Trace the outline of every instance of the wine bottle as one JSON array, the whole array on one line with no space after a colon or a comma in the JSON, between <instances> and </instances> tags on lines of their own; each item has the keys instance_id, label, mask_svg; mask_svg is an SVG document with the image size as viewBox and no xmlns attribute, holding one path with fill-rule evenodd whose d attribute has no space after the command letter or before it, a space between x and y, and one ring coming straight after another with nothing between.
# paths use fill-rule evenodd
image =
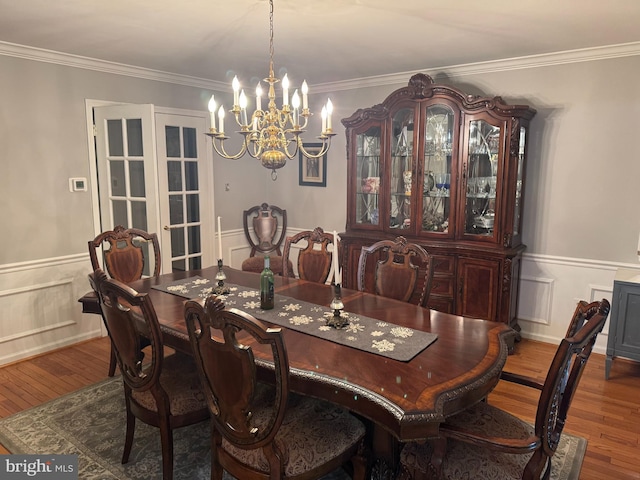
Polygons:
<instances>
[{"instance_id":1,"label":"wine bottle","mask_svg":"<svg viewBox=\"0 0 640 480\"><path fill-rule=\"evenodd\" d=\"M263 310L274 309L274 275L270 268L270 260L269 256L264 256L264 268L261 273L260 284L260 295L261 307Z\"/></svg>"}]
</instances>

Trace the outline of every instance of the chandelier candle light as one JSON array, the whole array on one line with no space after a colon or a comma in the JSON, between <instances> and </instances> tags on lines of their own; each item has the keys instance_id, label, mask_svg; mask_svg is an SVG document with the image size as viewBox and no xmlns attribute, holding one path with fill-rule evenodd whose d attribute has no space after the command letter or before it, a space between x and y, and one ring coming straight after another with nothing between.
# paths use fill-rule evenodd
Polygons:
<instances>
[{"instance_id":1,"label":"chandelier candle light","mask_svg":"<svg viewBox=\"0 0 640 480\"><path fill-rule=\"evenodd\" d=\"M208 104L211 123L210 133L205 133L212 138L213 147L217 154L226 159L237 159L247 153L252 157L260 160L264 167L272 170L271 176L273 180L277 179L277 170L285 165L287 159L293 159L300 151L309 158L322 158L330 148L331 139L335 134L332 129L332 117L333 106L329 98L321 113L321 134L317 137L321 142L321 149L314 149L313 153L306 151L301 136L305 131L311 113L308 106L308 85L304 80L300 88L302 99L296 88L289 103L290 84L286 73L282 79L282 105L279 110L276 105L275 84L281 81L274 76L273 17L273 0L269 0L270 8L270 51L269 76L263 80L268 84L268 103L266 111L262 109L262 87L259 82L255 90L256 108L249 121L247 113L248 99L236 75L232 83L234 100L232 109L228 111L233 114L236 122L240 129L238 133L244 137L240 150L234 154L230 154L225 150L224 143L229 137L225 135L224 117L225 111L222 105L218 108L213 95ZM216 112L218 118L216 129Z\"/></svg>"}]
</instances>

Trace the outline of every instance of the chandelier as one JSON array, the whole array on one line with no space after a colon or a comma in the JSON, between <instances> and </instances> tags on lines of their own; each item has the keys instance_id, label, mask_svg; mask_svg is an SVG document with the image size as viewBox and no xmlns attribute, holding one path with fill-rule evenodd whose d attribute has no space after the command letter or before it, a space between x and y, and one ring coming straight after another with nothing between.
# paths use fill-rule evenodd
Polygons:
<instances>
[{"instance_id":1,"label":"chandelier","mask_svg":"<svg viewBox=\"0 0 640 480\"><path fill-rule=\"evenodd\" d=\"M273 0L269 0L270 8L270 51L269 76L263 80L268 83L267 103L266 111L262 109L262 88L259 81L255 91L256 99L256 108L249 119L247 112L247 97L236 76L232 83L234 99L231 112L240 129L237 133L243 136L242 146L236 154L229 154L226 150L224 144L229 137L225 135L224 117L225 111L222 105L218 108L213 95L208 106L211 118L210 133L205 133L212 138L213 147L217 154L226 159L237 159L247 153L252 157L260 160L264 167L272 170L271 175L273 181L277 179L277 170L286 164L287 159L293 159L300 151L309 158L320 158L329 150L333 134L331 117L333 108L330 98L321 110L321 134L317 137L321 142L320 147L314 146L313 152L306 151L301 136L305 131L311 113L308 107L308 86L305 80L300 86L302 96L295 90L289 104L289 81L286 73L282 79L282 104L279 110L276 105L275 84L281 81L274 76L273 17ZM216 114L218 119L216 128Z\"/></svg>"}]
</instances>

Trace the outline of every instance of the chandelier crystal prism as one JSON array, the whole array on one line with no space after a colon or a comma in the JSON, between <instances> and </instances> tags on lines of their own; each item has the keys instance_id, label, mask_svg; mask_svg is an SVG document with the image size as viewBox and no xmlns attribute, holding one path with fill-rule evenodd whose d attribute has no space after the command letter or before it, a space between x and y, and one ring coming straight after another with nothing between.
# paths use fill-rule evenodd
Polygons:
<instances>
[{"instance_id":1,"label":"chandelier crystal prism","mask_svg":"<svg viewBox=\"0 0 640 480\"><path fill-rule=\"evenodd\" d=\"M309 158L321 158L329 150L333 133L331 119L333 108L330 98L321 110L321 134L317 137L320 141L320 147L314 145L313 151L306 150L301 135L305 132L311 113L308 106L308 86L305 80L300 87L301 95L295 90L289 103L290 84L286 73L281 81L274 76L273 15L273 0L269 0L270 10L269 22L270 26L270 49L269 76L263 80L268 84L267 109L262 110L262 87L259 81L255 91L256 108L249 120L247 113L248 99L236 76L232 83L234 100L231 112L240 129L237 133L243 136L242 146L236 154L229 154L225 148L225 142L229 137L225 135L224 119L225 111L223 106L217 107L214 96L210 99L208 107L210 113L211 131L205 134L212 138L213 147L217 154L226 159L238 159L246 153L252 157L260 160L264 167L272 170L271 175L273 181L277 179L277 169L282 168L288 159L293 159L300 151ZM276 90L275 86L280 81L282 88L282 104L279 110L276 104Z\"/></svg>"}]
</instances>

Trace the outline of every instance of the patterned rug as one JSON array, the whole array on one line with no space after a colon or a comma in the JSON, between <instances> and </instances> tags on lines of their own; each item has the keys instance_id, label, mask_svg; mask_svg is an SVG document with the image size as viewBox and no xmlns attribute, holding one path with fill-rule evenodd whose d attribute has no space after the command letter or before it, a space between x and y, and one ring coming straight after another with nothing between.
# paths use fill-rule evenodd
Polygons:
<instances>
[{"instance_id":1,"label":"patterned rug","mask_svg":"<svg viewBox=\"0 0 640 480\"><path fill-rule=\"evenodd\" d=\"M149 480L162 478L159 430L137 421L133 447L128 464L120 464L124 440L124 402L120 377L114 377L4 419L0 419L0 443L14 454L79 454L79 478L95 480ZM174 480L210 479L210 446L208 421L195 425L174 430ZM555 457L563 466L555 471L562 474L553 477L559 480L570 480L578 478L587 440L565 434ZM349 478L341 469L327 476L322 480L345 480ZM224 480L234 480L231 476L225 474Z\"/></svg>"}]
</instances>

